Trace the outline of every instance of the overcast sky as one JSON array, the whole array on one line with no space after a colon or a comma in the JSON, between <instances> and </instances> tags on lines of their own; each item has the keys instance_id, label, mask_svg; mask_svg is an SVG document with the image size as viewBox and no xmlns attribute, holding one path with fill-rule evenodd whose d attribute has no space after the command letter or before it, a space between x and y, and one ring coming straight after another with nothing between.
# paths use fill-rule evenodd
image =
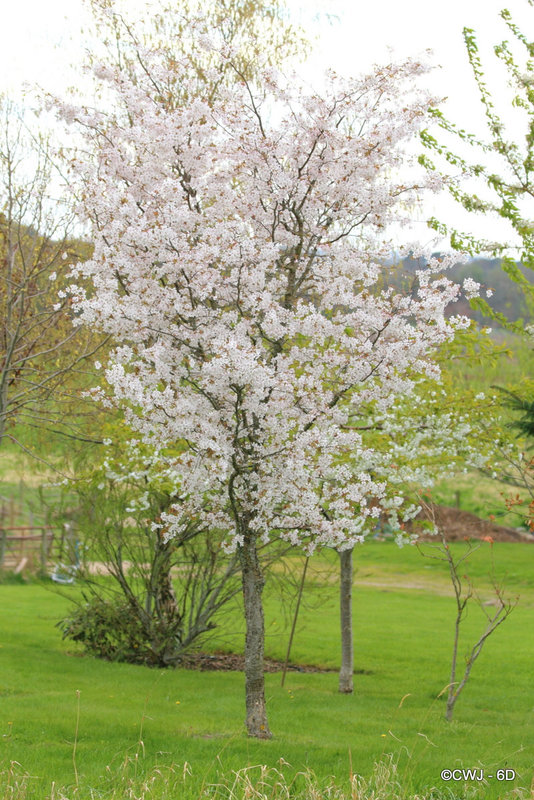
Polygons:
<instances>
[{"instance_id":1,"label":"overcast sky","mask_svg":"<svg viewBox=\"0 0 534 800\"><path fill-rule=\"evenodd\" d=\"M455 96L456 102L468 109L473 94L462 38L463 26L476 28L482 47L487 48L505 35L505 28L499 17L499 10L505 5L521 20L533 16L526 0L450 0L440 3L421 0L372 0L364 4L361 0L288 0L288 5L297 20L313 35L320 35L311 57L310 71L319 65L328 65L344 72L355 74L389 58L388 48L393 48L397 56L416 55L428 49L435 51L431 61L442 67L434 77L434 84L439 92ZM38 82L46 88L60 92L73 77L68 65L83 58L84 41L80 32L87 14L82 0L16 0L3 4L0 31L0 90L13 89L25 81ZM130 0L126 5L134 13L142 0Z\"/></svg>"},{"instance_id":2,"label":"overcast sky","mask_svg":"<svg viewBox=\"0 0 534 800\"><path fill-rule=\"evenodd\" d=\"M300 22L315 42L306 73L310 80L326 65L346 74L357 74L394 56L422 55L428 48L434 52L427 58L437 67L429 79L432 88L439 96L448 96L447 114L469 130L481 130L482 116L466 56L462 36L463 26L475 28L486 63L492 88L504 87L505 80L491 51L492 46L506 37L507 31L498 14L502 7L508 7L527 33L534 16L534 11L526 0L450 0L438 3L425 0L332 0L286 0L296 22ZM43 88L62 95L68 85L76 84L76 71L70 67L82 61L84 53L83 25L88 15L82 0L15 0L3 4L0 31L0 90L16 94L24 83L37 83ZM127 0L126 5L133 15L143 0Z\"/></svg>"}]
</instances>

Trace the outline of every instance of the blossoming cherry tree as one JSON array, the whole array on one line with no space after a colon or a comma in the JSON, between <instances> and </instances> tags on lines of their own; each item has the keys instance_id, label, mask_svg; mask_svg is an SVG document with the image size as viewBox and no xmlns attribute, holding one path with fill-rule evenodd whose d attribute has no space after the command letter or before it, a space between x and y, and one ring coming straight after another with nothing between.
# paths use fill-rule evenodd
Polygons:
<instances>
[{"instance_id":1,"label":"blossoming cherry tree","mask_svg":"<svg viewBox=\"0 0 534 800\"><path fill-rule=\"evenodd\" d=\"M367 522L380 513L381 503L399 507L401 498L391 498L387 480L372 477L376 454L364 444L354 421L360 407L388 407L399 394L410 392L414 375L435 373L431 352L466 321L444 318L445 305L456 296L457 287L439 274L440 264L418 274L418 283L409 296L380 286L386 248L378 243L381 231L398 220L425 180L424 175L408 185L400 172L407 158L402 146L425 124L429 99L412 88L424 68L415 61L383 67L360 79L344 80L329 74L321 94L283 80L272 70L261 71L257 86L244 79L206 102L191 91L188 105L173 104L171 90L178 69L186 96L190 70L186 58L171 64L158 53L146 53L135 77L100 64L96 73L114 99L113 110L95 111L62 103L61 114L86 134L87 150L72 160L82 217L93 225L93 258L77 267L78 284L70 287L80 322L111 334L116 342L105 376L130 425L157 448L179 441L188 445L174 460L180 475L180 496L158 523L164 535L172 538L191 517L225 535L226 547L239 553L244 591L247 731L254 737L269 738L263 679L264 629L262 594L264 583L257 546L277 536L310 553L321 544L346 549L362 540Z\"/></svg>"}]
</instances>

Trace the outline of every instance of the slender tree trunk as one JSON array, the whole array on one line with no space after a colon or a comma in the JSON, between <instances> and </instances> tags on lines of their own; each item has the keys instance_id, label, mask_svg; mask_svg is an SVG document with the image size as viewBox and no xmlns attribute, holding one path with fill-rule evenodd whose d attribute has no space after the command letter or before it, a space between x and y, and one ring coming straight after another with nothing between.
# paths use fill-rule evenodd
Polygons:
<instances>
[{"instance_id":1,"label":"slender tree trunk","mask_svg":"<svg viewBox=\"0 0 534 800\"><path fill-rule=\"evenodd\" d=\"M4 438L6 426L7 406L7 396L7 392L2 387L0 390L0 445L1 447Z\"/></svg>"},{"instance_id":2,"label":"slender tree trunk","mask_svg":"<svg viewBox=\"0 0 534 800\"><path fill-rule=\"evenodd\" d=\"M266 712L264 684L264 617L262 601L262 593L265 582L258 557L256 536L247 530L242 544L239 549L242 571L242 577L246 626L245 662L246 702L246 725L249 736L264 739L271 738Z\"/></svg>"},{"instance_id":3,"label":"slender tree trunk","mask_svg":"<svg viewBox=\"0 0 534 800\"><path fill-rule=\"evenodd\" d=\"M339 675L339 693L353 693L353 677L354 665L353 642L352 607L352 594L353 572L352 560L353 548L339 551L340 563L340 608L341 640L342 650L341 667Z\"/></svg>"},{"instance_id":4,"label":"slender tree trunk","mask_svg":"<svg viewBox=\"0 0 534 800\"><path fill-rule=\"evenodd\" d=\"M454 706L459 692L457 692L456 674L459 638L460 634L460 626L463 613L463 608L460 603L460 596L458 592L456 594L458 607L457 616L455 622L455 628L453 648L450 678L446 709L446 720L451 721L453 717Z\"/></svg>"}]
</instances>

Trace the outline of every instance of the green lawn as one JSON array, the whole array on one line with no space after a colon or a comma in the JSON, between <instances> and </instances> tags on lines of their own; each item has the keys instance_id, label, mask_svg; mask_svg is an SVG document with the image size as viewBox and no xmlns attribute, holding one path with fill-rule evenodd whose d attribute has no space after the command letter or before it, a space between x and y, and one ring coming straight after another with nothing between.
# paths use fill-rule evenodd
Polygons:
<instances>
[{"instance_id":1,"label":"green lawn","mask_svg":"<svg viewBox=\"0 0 534 800\"><path fill-rule=\"evenodd\" d=\"M493 560L499 577L505 576L510 592L522 596L513 614L488 642L458 703L452 725L444 721L444 700L437 697L447 683L454 610L444 564L423 559L415 548L372 542L357 550L354 599L356 667L354 696L338 695L336 673L288 673L284 689L280 685L280 674L267 674L268 711L274 738L266 743L248 739L244 732L244 683L242 673L164 671L98 661L80 654L72 644L63 642L54 624L68 608L68 601L43 584L0 584L0 770L0 798L52 798L52 784L72 788L63 797L106 797L123 786L125 797L146 797L125 790L148 774L155 783L147 797L198 798L207 786L243 767L262 764L276 767L282 758L291 765L281 767L288 780L306 767L313 769L322 783L333 777L347 792L350 768L369 779L375 762L393 757L399 780L407 794L436 786L436 797L465 797L476 785L444 784L439 775L442 768L483 767L490 773L505 767L516 769L518 780L505 786L492 779L480 789L479 797L496 798L518 786L529 787L532 779L531 743L534 738L534 706L532 686L534 591L534 548L528 544L485 544L473 557L469 572L480 587L483 601L491 600L491 587L487 577ZM336 559L320 557L312 561L291 660L335 669L339 665ZM268 585L266 601L267 655L281 659L286 653L290 609L283 610L278 592ZM210 648L242 649L242 624L238 608L225 619L225 630L208 642ZM481 610L474 606L466 622L462 653L484 622ZM8 770L11 761L16 761L20 788L22 771L30 774L23 794L9 794ZM182 772L186 761L192 772L182 787ZM311 797L300 776L294 785ZM169 768L177 784L169 795ZM294 559L293 570L299 573L303 559ZM275 797L273 792L249 796Z\"/></svg>"}]
</instances>

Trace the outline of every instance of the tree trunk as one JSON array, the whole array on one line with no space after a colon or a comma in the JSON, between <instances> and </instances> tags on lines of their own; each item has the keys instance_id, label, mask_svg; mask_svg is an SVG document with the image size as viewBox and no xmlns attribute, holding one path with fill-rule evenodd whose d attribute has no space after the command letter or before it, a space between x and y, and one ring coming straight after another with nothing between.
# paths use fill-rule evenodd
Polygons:
<instances>
[{"instance_id":1,"label":"tree trunk","mask_svg":"<svg viewBox=\"0 0 534 800\"><path fill-rule=\"evenodd\" d=\"M174 622L179 615L179 611L176 596L172 582L171 569L171 558L173 547L173 542L165 542L159 537L156 543L154 557L152 566L151 585L155 606L156 615L160 619L165 620L169 623Z\"/></svg>"},{"instance_id":2,"label":"tree trunk","mask_svg":"<svg viewBox=\"0 0 534 800\"><path fill-rule=\"evenodd\" d=\"M262 739L269 739L272 735L268 726L265 703L264 678L264 617L262 601L262 593L264 585L264 579L258 557L256 536L248 530L244 536L243 544L239 548L239 552L242 570L242 578L246 627L245 658L246 706L246 723L248 735Z\"/></svg>"},{"instance_id":3,"label":"tree trunk","mask_svg":"<svg viewBox=\"0 0 534 800\"><path fill-rule=\"evenodd\" d=\"M353 672L354 668L352 612L352 591L353 573L352 560L353 548L339 551L340 563L340 613L342 654L339 678L339 693L353 693Z\"/></svg>"}]
</instances>

